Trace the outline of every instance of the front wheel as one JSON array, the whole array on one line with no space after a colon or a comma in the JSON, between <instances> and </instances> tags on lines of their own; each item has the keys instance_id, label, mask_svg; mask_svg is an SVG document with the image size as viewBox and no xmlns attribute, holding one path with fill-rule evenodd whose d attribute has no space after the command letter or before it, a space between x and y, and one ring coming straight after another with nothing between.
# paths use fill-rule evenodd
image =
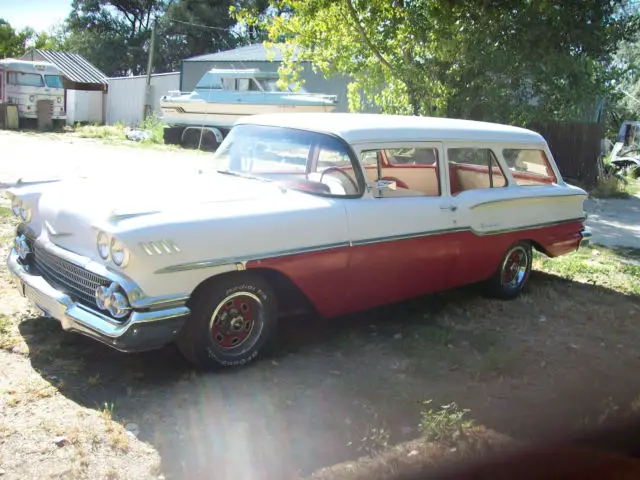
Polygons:
<instances>
[{"instance_id":1,"label":"front wheel","mask_svg":"<svg viewBox=\"0 0 640 480\"><path fill-rule=\"evenodd\" d=\"M532 266L532 249L529 242L522 241L514 244L509 248L501 260L499 267L491 278L486 283L487 294L493 297L508 300L516 298L524 289L531 272Z\"/></svg>"},{"instance_id":2,"label":"front wheel","mask_svg":"<svg viewBox=\"0 0 640 480\"><path fill-rule=\"evenodd\" d=\"M195 299L191 317L185 326L177 344L185 357L202 368L211 369L244 365L254 360L264 348L275 330L277 321L277 307L275 295L272 289L262 277L248 273L213 279L210 285L202 290Z\"/></svg>"}]
</instances>

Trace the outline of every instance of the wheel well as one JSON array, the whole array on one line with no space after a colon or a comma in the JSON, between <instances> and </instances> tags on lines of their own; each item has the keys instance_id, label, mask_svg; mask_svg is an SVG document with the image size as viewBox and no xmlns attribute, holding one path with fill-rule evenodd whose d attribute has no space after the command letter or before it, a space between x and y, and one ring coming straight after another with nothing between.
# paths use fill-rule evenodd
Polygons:
<instances>
[{"instance_id":1,"label":"wheel well","mask_svg":"<svg viewBox=\"0 0 640 480\"><path fill-rule=\"evenodd\" d=\"M527 241L539 252L549 257L551 257L551 256L547 250L539 243L533 240L527 239L524 240Z\"/></svg>"},{"instance_id":2,"label":"wheel well","mask_svg":"<svg viewBox=\"0 0 640 480\"><path fill-rule=\"evenodd\" d=\"M190 308L193 305L194 299L214 283L222 278L226 279L233 276L240 277L247 272L259 275L266 280L275 291L280 313L285 315L289 312L296 312L300 311L311 312L315 312L315 308L311 302L298 286L288 277L282 273L276 270L265 268L253 268L246 271L241 271L229 272L214 276L207 279L200 283L193 291L187 303Z\"/></svg>"}]
</instances>

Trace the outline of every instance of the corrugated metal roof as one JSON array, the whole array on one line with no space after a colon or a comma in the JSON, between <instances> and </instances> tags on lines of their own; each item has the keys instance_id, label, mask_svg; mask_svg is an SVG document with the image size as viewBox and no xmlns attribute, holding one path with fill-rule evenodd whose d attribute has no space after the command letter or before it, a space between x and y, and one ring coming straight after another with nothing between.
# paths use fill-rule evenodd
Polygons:
<instances>
[{"instance_id":1,"label":"corrugated metal roof","mask_svg":"<svg viewBox=\"0 0 640 480\"><path fill-rule=\"evenodd\" d=\"M75 53L34 49L25 54L21 59L31 59L32 52L38 55L44 60L54 64L68 80L79 83L94 84L107 84L108 80L106 75L80 55Z\"/></svg>"},{"instance_id":2,"label":"corrugated metal roof","mask_svg":"<svg viewBox=\"0 0 640 480\"><path fill-rule=\"evenodd\" d=\"M224 62L261 61L282 61L282 54L277 45L272 48L267 49L262 43L245 46L230 50L188 58L183 61L188 62L196 62L205 61L209 62L214 61ZM272 51L274 55L272 60L269 55Z\"/></svg>"}]
</instances>

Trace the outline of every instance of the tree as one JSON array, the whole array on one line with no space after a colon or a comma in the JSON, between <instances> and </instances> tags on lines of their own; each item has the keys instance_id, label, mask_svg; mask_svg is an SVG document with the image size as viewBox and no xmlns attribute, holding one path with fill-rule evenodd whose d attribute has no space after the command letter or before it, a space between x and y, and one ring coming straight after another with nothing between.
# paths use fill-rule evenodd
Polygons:
<instances>
[{"instance_id":1,"label":"tree","mask_svg":"<svg viewBox=\"0 0 640 480\"><path fill-rule=\"evenodd\" d=\"M0 18L0 58L6 58L10 57L15 58L20 57L25 52L28 42L35 32L30 29L24 29L17 33L6 20Z\"/></svg>"},{"instance_id":2,"label":"tree","mask_svg":"<svg viewBox=\"0 0 640 480\"><path fill-rule=\"evenodd\" d=\"M153 22L163 14L171 0L73 0L70 14L66 22L69 33L67 45L70 50L80 53L108 75L116 75L141 74L146 72L148 50Z\"/></svg>"},{"instance_id":3,"label":"tree","mask_svg":"<svg viewBox=\"0 0 640 480\"><path fill-rule=\"evenodd\" d=\"M629 37L636 27L635 16L624 11L627 0L585 0L580 2L516 0L281 0L271 0L271 6L285 13L261 18L245 8L235 11L234 16L245 25L258 25L267 31L269 43L280 43L284 58L281 75L295 81L301 68L300 60L308 60L326 76L341 74L353 77L349 87L349 109L356 111L373 106L389 113L438 115L517 123L541 119L582 119L588 117L598 97L610 91L616 68L613 63L613 54L620 41Z\"/></svg>"}]
</instances>

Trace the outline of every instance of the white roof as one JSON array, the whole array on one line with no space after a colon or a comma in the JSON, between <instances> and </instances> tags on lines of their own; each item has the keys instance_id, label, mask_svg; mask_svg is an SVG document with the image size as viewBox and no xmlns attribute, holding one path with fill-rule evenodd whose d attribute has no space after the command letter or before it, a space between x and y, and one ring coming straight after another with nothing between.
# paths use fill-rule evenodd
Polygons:
<instances>
[{"instance_id":1,"label":"white roof","mask_svg":"<svg viewBox=\"0 0 640 480\"><path fill-rule=\"evenodd\" d=\"M55 65L49 62L21 60L10 58L0 60L0 68L4 68L24 72L34 73L59 74L59 71Z\"/></svg>"},{"instance_id":2,"label":"white roof","mask_svg":"<svg viewBox=\"0 0 640 480\"><path fill-rule=\"evenodd\" d=\"M445 118L376 114L332 113L282 113L280 114L265 114L248 116L239 120L236 124L253 124L288 127L334 134L353 144L379 141L452 140L507 141L514 142L537 143L546 142L540 134L527 129L493 123Z\"/></svg>"}]
</instances>

